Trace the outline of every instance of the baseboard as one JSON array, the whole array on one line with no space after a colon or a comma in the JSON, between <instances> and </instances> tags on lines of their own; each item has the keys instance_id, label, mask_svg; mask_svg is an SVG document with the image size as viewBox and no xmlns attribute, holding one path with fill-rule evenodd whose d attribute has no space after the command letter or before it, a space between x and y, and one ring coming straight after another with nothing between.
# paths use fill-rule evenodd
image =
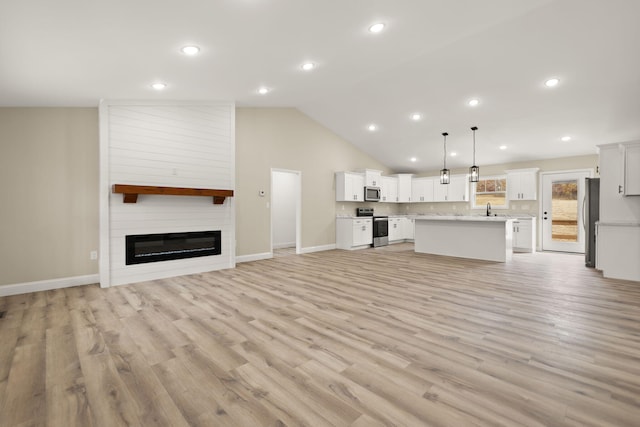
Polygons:
<instances>
[{"instance_id":1,"label":"baseboard","mask_svg":"<svg viewBox=\"0 0 640 427\"><path fill-rule=\"evenodd\" d=\"M50 290L99 283L99 274L91 274L93 275L78 276L56 279L30 282L0 286L0 297Z\"/></svg>"},{"instance_id":2,"label":"baseboard","mask_svg":"<svg viewBox=\"0 0 640 427\"><path fill-rule=\"evenodd\" d=\"M336 244L328 244L330 245L325 245L309 247L302 248L300 252L302 254L317 252L323 251L332 250L336 249Z\"/></svg>"},{"instance_id":3,"label":"baseboard","mask_svg":"<svg viewBox=\"0 0 640 427\"><path fill-rule=\"evenodd\" d=\"M252 254L248 255L236 256L235 260L236 264L239 263L255 261L273 258L273 252L269 252L265 253ZM302 254L324 251L336 249L336 244L331 244L327 245L317 246L302 248L300 252Z\"/></svg>"},{"instance_id":4,"label":"baseboard","mask_svg":"<svg viewBox=\"0 0 640 427\"><path fill-rule=\"evenodd\" d=\"M291 248L295 248L296 247L296 243L294 242L290 242L292 243L286 243L274 244L273 247L275 249Z\"/></svg>"},{"instance_id":5,"label":"baseboard","mask_svg":"<svg viewBox=\"0 0 640 427\"><path fill-rule=\"evenodd\" d=\"M264 253L252 254L248 255L236 256L235 260L236 264L239 263L248 262L267 259L273 258L273 253L269 252L268 253Z\"/></svg>"}]
</instances>

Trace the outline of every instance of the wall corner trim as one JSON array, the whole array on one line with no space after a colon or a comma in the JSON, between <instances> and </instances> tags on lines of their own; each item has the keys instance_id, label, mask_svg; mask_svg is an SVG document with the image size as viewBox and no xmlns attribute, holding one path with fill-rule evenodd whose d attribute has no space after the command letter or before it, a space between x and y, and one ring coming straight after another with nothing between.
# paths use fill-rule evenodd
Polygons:
<instances>
[{"instance_id":1,"label":"wall corner trim","mask_svg":"<svg viewBox=\"0 0 640 427\"><path fill-rule=\"evenodd\" d=\"M77 276L55 279L30 282L6 285L0 286L0 297L51 290L84 285L97 284L99 283L99 274L90 274L92 275Z\"/></svg>"}]
</instances>

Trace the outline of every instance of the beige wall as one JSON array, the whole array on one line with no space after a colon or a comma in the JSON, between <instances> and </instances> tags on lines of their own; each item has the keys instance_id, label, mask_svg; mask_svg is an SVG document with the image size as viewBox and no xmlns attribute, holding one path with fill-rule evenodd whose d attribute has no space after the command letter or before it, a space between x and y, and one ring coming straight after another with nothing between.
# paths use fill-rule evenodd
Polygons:
<instances>
[{"instance_id":1,"label":"beige wall","mask_svg":"<svg viewBox=\"0 0 640 427\"><path fill-rule=\"evenodd\" d=\"M98 262L89 260L89 251L98 249L98 110L94 108L0 108L0 181L2 185L0 211L0 285L19 283L93 274L98 272Z\"/></svg>"},{"instance_id":2,"label":"beige wall","mask_svg":"<svg viewBox=\"0 0 640 427\"><path fill-rule=\"evenodd\" d=\"M270 211L267 207L270 197L270 168L276 168L301 171L302 179L302 248L335 244L335 211L343 207L335 202L335 172L367 168L390 172L387 168L352 145L294 108L236 108L236 222L237 256L270 253ZM344 203L346 211L355 207L354 203ZM266 192L265 198L258 195L260 189Z\"/></svg>"}]
</instances>

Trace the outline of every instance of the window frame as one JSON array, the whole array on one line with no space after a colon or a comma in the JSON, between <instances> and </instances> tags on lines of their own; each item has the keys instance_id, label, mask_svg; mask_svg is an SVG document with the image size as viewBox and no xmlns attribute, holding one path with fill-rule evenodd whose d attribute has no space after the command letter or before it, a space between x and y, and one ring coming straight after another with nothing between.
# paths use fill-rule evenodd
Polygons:
<instances>
[{"instance_id":1,"label":"window frame","mask_svg":"<svg viewBox=\"0 0 640 427\"><path fill-rule=\"evenodd\" d=\"M508 184L507 174L500 174L483 177L481 177L479 181L494 180L504 179L506 184L506 188L504 190L505 200L505 204L501 205L492 205L491 207L492 209L503 210L509 209ZM472 182L470 199L471 205L471 209L486 209L486 205L476 205L476 191L477 183ZM500 191L501 192L493 192L499 194L504 192Z\"/></svg>"}]
</instances>

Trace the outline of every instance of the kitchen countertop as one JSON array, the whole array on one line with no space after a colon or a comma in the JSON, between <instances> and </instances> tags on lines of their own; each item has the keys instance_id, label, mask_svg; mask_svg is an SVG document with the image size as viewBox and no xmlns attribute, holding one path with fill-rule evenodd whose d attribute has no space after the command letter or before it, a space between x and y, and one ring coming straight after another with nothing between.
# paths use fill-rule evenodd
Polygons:
<instances>
[{"instance_id":1,"label":"kitchen countertop","mask_svg":"<svg viewBox=\"0 0 640 427\"><path fill-rule=\"evenodd\" d=\"M512 215L507 215L499 214L495 216L488 217L484 215L467 215L445 214L391 214L385 215L383 214L379 216L386 216L390 218L399 218L422 219L432 219L455 220L465 220L467 221L476 219L489 218L502 218L503 221L507 219L519 219L521 220L534 219L535 217L528 214ZM373 217L361 217L351 214L337 214L335 218L346 218L350 219L369 218Z\"/></svg>"},{"instance_id":2,"label":"kitchen countertop","mask_svg":"<svg viewBox=\"0 0 640 427\"><path fill-rule=\"evenodd\" d=\"M640 227L640 222L607 222L598 221L597 220L596 225L601 226L624 227Z\"/></svg>"},{"instance_id":3,"label":"kitchen countertop","mask_svg":"<svg viewBox=\"0 0 640 427\"><path fill-rule=\"evenodd\" d=\"M502 216L480 216L446 215L427 215L423 216L416 216L415 219L416 221L420 220L437 221L462 221L485 222L504 222L515 219L510 217Z\"/></svg>"}]
</instances>

